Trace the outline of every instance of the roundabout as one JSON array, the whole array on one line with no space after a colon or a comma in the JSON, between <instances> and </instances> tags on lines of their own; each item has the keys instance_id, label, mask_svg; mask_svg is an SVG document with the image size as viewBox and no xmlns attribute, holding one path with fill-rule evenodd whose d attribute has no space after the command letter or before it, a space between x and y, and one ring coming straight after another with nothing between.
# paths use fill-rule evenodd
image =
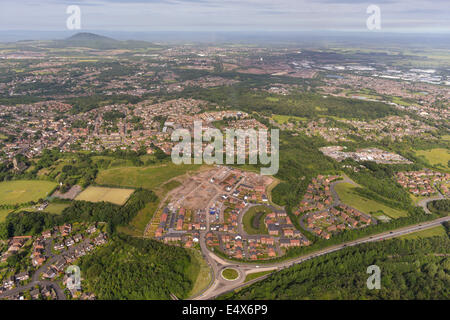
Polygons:
<instances>
[{"instance_id":1,"label":"roundabout","mask_svg":"<svg viewBox=\"0 0 450 320\"><path fill-rule=\"evenodd\" d=\"M240 277L240 272L237 270L233 268L227 267L228 268L224 268L221 272L221 277L225 280L230 281L234 281L239 279Z\"/></svg>"}]
</instances>

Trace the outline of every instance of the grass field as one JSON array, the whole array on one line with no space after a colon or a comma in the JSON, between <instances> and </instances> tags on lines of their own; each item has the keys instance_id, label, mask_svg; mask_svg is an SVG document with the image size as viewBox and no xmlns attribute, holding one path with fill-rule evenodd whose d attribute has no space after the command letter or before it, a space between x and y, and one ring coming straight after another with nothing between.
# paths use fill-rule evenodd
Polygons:
<instances>
[{"instance_id":1,"label":"grass field","mask_svg":"<svg viewBox=\"0 0 450 320\"><path fill-rule=\"evenodd\" d=\"M162 165L146 167L123 167L104 170L99 172L96 181L98 184L109 185L114 185L128 187L140 187L148 189L153 189L174 177L184 174L189 171L199 170L200 165L176 165L172 163Z\"/></svg>"},{"instance_id":2,"label":"grass field","mask_svg":"<svg viewBox=\"0 0 450 320\"><path fill-rule=\"evenodd\" d=\"M108 202L119 205L123 205L134 191L133 189L124 189L116 188L98 187L90 186L79 194L74 200L82 200L92 202L99 202L103 201Z\"/></svg>"},{"instance_id":3,"label":"grass field","mask_svg":"<svg viewBox=\"0 0 450 320\"><path fill-rule=\"evenodd\" d=\"M64 209L70 206L70 204L68 203L50 203L45 209L41 211L37 210L37 207L35 206L22 208L19 210L22 210L28 212L42 212L54 214L61 214Z\"/></svg>"},{"instance_id":4,"label":"grass field","mask_svg":"<svg viewBox=\"0 0 450 320\"><path fill-rule=\"evenodd\" d=\"M382 211L386 215L392 218L398 218L407 216L407 212L403 210L395 209L387 206L383 204L370 199L366 199L355 192L351 190L357 187L349 183L339 183L335 185L335 189L339 196L342 202L363 212L369 214L372 212Z\"/></svg>"},{"instance_id":5,"label":"grass field","mask_svg":"<svg viewBox=\"0 0 450 320\"><path fill-rule=\"evenodd\" d=\"M70 206L70 204L68 203L51 203L42 211L55 214L61 214L64 209Z\"/></svg>"},{"instance_id":6,"label":"grass field","mask_svg":"<svg viewBox=\"0 0 450 320\"><path fill-rule=\"evenodd\" d=\"M189 252L190 256L191 254L192 261L189 272L188 274L194 284L192 289L190 293L189 292L189 297L193 297L197 295L207 288L211 281L211 274L210 269L208 265L202 255L200 251L192 248Z\"/></svg>"},{"instance_id":7,"label":"grass field","mask_svg":"<svg viewBox=\"0 0 450 320\"><path fill-rule=\"evenodd\" d=\"M6 216L13 210L7 209L0 209L0 222L3 222L6 218Z\"/></svg>"},{"instance_id":8,"label":"grass field","mask_svg":"<svg viewBox=\"0 0 450 320\"><path fill-rule=\"evenodd\" d=\"M406 106L410 106L411 104L411 103L402 99L403 98L393 96L392 98L392 102L396 103L400 105Z\"/></svg>"},{"instance_id":9,"label":"grass field","mask_svg":"<svg viewBox=\"0 0 450 320\"><path fill-rule=\"evenodd\" d=\"M36 201L42 198L45 198L50 195L49 193L55 188L57 184L53 182L48 181L30 180L19 180L15 181L8 181L0 183L0 205L7 204L7 205L24 203L32 201Z\"/></svg>"},{"instance_id":10,"label":"grass field","mask_svg":"<svg viewBox=\"0 0 450 320\"><path fill-rule=\"evenodd\" d=\"M246 275L244 282L244 283L265 275L269 274L273 272L273 270L268 270L270 271L264 271L251 273Z\"/></svg>"},{"instance_id":11,"label":"grass field","mask_svg":"<svg viewBox=\"0 0 450 320\"><path fill-rule=\"evenodd\" d=\"M440 167L447 170L449 169L448 165L448 161L450 161L450 153L448 149L440 148L433 148L435 149L425 150L420 150L416 151L416 155L422 157L424 157L427 162L431 165Z\"/></svg>"},{"instance_id":12,"label":"grass field","mask_svg":"<svg viewBox=\"0 0 450 320\"><path fill-rule=\"evenodd\" d=\"M155 202L147 203L145 207L141 210L136 215L127 226L119 226L118 229L119 231L127 234L132 236L136 236L140 237L144 235L145 229L147 225L151 220L153 216L157 210L161 199L170 191L181 185L181 182L176 180L172 180L168 182L161 185L160 189L158 193L158 200Z\"/></svg>"},{"instance_id":13,"label":"grass field","mask_svg":"<svg viewBox=\"0 0 450 320\"><path fill-rule=\"evenodd\" d=\"M222 271L222 277L228 280L234 280L238 278L239 276L239 274L235 269L227 268Z\"/></svg>"},{"instance_id":14,"label":"grass field","mask_svg":"<svg viewBox=\"0 0 450 320\"><path fill-rule=\"evenodd\" d=\"M248 234L267 234L268 232L264 224L264 218L266 214L271 212L271 210L264 206L256 206L251 208L244 214L243 221L243 225L244 231Z\"/></svg>"},{"instance_id":15,"label":"grass field","mask_svg":"<svg viewBox=\"0 0 450 320\"><path fill-rule=\"evenodd\" d=\"M441 225L435 227L420 231L405 235L400 237L402 239L414 239L431 237L438 236L446 236L446 232L445 228Z\"/></svg>"},{"instance_id":16,"label":"grass field","mask_svg":"<svg viewBox=\"0 0 450 320\"><path fill-rule=\"evenodd\" d=\"M152 218L158 207L159 201L147 203L145 207L139 211L136 215L130 222L127 226L119 226L118 229L119 231L127 234L133 236L141 237L144 235L145 229L147 225Z\"/></svg>"},{"instance_id":17,"label":"grass field","mask_svg":"<svg viewBox=\"0 0 450 320\"><path fill-rule=\"evenodd\" d=\"M273 115L272 118L275 121L280 124L284 124L284 123L288 122L289 119L294 119L298 121L306 121L307 119L307 118L295 116L281 115Z\"/></svg>"}]
</instances>

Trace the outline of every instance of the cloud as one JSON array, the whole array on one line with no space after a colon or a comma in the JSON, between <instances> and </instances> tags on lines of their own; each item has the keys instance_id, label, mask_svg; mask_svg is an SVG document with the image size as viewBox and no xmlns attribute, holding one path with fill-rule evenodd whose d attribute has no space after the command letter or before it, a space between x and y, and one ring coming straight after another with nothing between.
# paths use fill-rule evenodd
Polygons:
<instances>
[{"instance_id":1,"label":"cloud","mask_svg":"<svg viewBox=\"0 0 450 320\"><path fill-rule=\"evenodd\" d=\"M376 4L381 7L382 30L393 31L397 29L411 29L412 32L435 25L438 19L440 29L450 30L450 13L448 9L448 0L427 1L423 0L317 0L313 1L303 0L133 0L39 0L0 0L0 30L65 30L66 10L67 5L79 5L82 10L82 25L84 29L116 31L194 30L199 31L239 30L243 31L254 30L365 30L367 16L366 9L369 4Z\"/></svg>"}]
</instances>

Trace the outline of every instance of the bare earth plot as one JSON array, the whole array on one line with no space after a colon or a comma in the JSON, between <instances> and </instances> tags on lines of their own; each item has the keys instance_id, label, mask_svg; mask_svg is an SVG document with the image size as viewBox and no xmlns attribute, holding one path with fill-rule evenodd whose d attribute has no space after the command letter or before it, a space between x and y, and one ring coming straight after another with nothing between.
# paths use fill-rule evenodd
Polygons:
<instances>
[{"instance_id":1,"label":"bare earth plot","mask_svg":"<svg viewBox=\"0 0 450 320\"><path fill-rule=\"evenodd\" d=\"M82 191L82 187L78 185L73 185L66 193L62 193L59 191L55 191L52 196L55 197L63 199L67 199L71 200L75 199L78 194Z\"/></svg>"},{"instance_id":2,"label":"bare earth plot","mask_svg":"<svg viewBox=\"0 0 450 320\"><path fill-rule=\"evenodd\" d=\"M134 191L133 189L110 188L106 187L98 187L90 186L78 195L74 200L80 200L92 202L109 202L114 204L121 205L125 204L128 199Z\"/></svg>"}]
</instances>

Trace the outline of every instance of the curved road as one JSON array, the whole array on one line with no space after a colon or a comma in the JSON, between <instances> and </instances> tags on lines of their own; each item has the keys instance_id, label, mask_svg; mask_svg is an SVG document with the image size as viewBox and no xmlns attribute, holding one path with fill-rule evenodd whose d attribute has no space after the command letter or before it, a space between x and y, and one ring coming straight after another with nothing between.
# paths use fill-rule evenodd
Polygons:
<instances>
[{"instance_id":1,"label":"curved road","mask_svg":"<svg viewBox=\"0 0 450 320\"><path fill-rule=\"evenodd\" d=\"M373 242L398 237L410 233L438 226L446 221L450 221L450 216L446 216L432 221L422 222L422 223L393 230L336 245L293 259L277 263L269 264L264 264L261 267L250 263L227 261L217 256L207 248L203 238L200 242L202 251L209 265L211 266L214 277L214 282L202 293L194 298L196 300L202 300L213 299L218 296L225 293L256 282L264 279L268 275L244 283L245 275L252 273L271 270L281 270L317 257L330 253L341 250L347 247L354 246L364 243ZM221 270L226 267L235 268L240 274L239 278L233 281L224 280L221 276Z\"/></svg>"}]
</instances>

